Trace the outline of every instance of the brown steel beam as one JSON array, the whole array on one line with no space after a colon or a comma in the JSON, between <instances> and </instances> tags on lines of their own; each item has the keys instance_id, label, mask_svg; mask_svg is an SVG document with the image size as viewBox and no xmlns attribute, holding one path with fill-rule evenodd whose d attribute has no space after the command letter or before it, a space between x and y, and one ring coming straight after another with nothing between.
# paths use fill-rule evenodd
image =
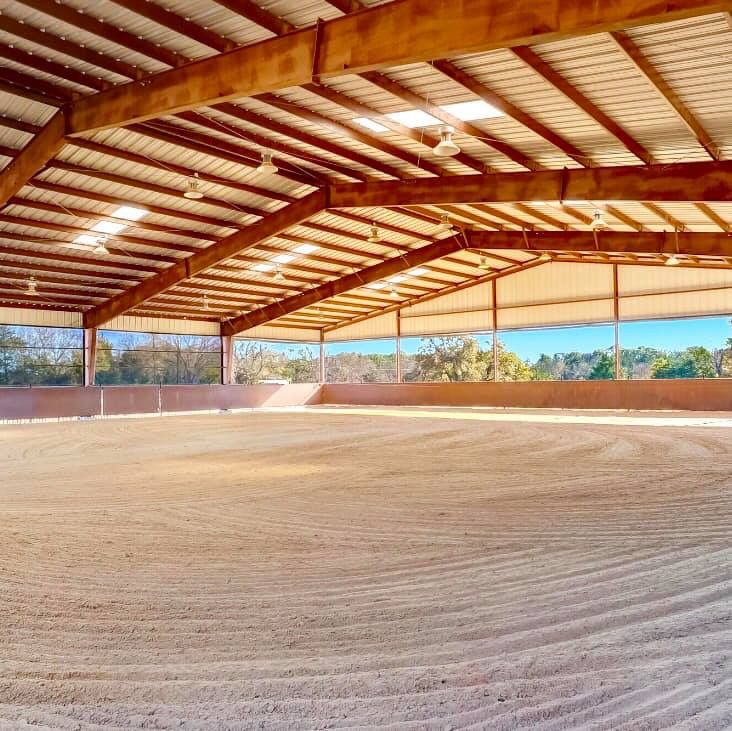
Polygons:
<instances>
[{"instance_id":1,"label":"brown steel beam","mask_svg":"<svg viewBox=\"0 0 732 731\"><path fill-rule=\"evenodd\" d=\"M467 242L460 234L408 252L357 272L319 286L223 323L221 332L226 335L232 335L283 316L346 292L453 253L467 247Z\"/></svg>"},{"instance_id":2,"label":"brown steel beam","mask_svg":"<svg viewBox=\"0 0 732 731\"><path fill-rule=\"evenodd\" d=\"M331 208L374 207L455 203L512 203L516 202L578 200L621 201L627 200L650 201L732 201L732 161L702 163L681 163L643 167L633 166L513 173L499 173L439 178L338 185L331 188L330 203Z\"/></svg>"},{"instance_id":3,"label":"brown steel beam","mask_svg":"<svg viewBox=\"0 0 732 731\"><path fill-rule=\"evenodd\" d=\"M159 274L120 294L85 314L85 327L95 327L138 306L147 300L196 275L258 244L322 210L327 206L327 191L318 190L277 212L223 239L209 247L173 265Z\"/></svg>"},{"instance_id":4,"label":"brown steel beam","mask_svg":"<svg viewBox=\"0 0 732 731\"><path fill-rule=\"evenodd\" d=\"M536 252L570 250L588 251L697 254L704 255L732 255L732 237L725 234L654 233L600 232L506 232L470 231L465 237L458 235L412 251L337 280L326 283L307 291L222 323L222 332L228 336L279 318L343 293L389 277L417 266L466 248L477 249L512 249Z\"/></svg>"},{"instance_id":5,"label":"brown steel beam","mask_svg":"<svg viewBox=\"0 0 732 731\"><path fill-rule=\"evenodd\" d=\"M0 174L0 209L4 206L9 199L16 195L27 182L56 155L63 145L65 129L65 117L63 112L59 111L53 116L23 149L19 152L5 169Z\"/></svg>"},{"instance_id":6,"label":"brown steel beam","mask_svg":"<svg viewBox=\"0 0 732 731\"><path fill-rule=\"evenodd\" d=\"M508 9L505 4L459 0L449 3L436 3L423 0L402 0L323 22L318 26L294 32L169 70L77 101L70 111L70 133L81 134L233 99L305 84L316 78L333 78L376 69L488 50L542 42L731 10L731 0L677 0L672 5L654 0L619 0L599 5L581 0L547 0L538 6L533 0L514 0ZM111 27L86 16L87 30L108 38ZM49 2L54 15L70 12L81 26L77 12ZM171 54L167 62L174 66L181 57ZM134 48L140 44L135 37L128 47Z\"/></svg>"}]
</instances>

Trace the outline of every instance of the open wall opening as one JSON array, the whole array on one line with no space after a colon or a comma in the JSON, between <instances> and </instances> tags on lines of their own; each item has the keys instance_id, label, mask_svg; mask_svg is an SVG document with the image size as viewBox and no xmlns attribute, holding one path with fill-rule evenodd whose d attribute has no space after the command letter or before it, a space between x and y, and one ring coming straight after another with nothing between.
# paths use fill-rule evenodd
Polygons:
<instances>
[{"instance_id":1,"label":"open wall opening","mask_svg":"<svg viewBox=\"0 0 732 731\"><path fill-rule=\"evenodd\" d=\"M319 344L313 343L259 340L249 339L236 339L234 343L233 364L234 382L240 384L255 384L270 381L289 383L316 383L319 379Z\"/></svg>"},{"instance_id":2,"label":"open wall opening","mask_svg":"<svg viewBox=\"0 0 732 731\"><path fill-rule=\"evenodd\" d=\"M102 330L98 333L96 360L96 385L177 384L215 384L221 382L221 339L217 336L193 335L176 335Z\"/></svg>"},{"instance_id":3,"label":"open wall opening","mask_svg":"<svg viewBox=\"0 0 732 731\"><path fill-rule=\"evenodd\" d=\"M706 317L663 320L649 320L620 323L620 332L622 376L627 379L722 378L732 377L732 320L728 317Z\"/></svg>"},{"instance_id":4,"label":"open wall opening","mask_svg":"<svg viewBox=\"0 0 732 731\"><path fill-rule=\"evenodd\" d=\"M0 385L6 386L81 385L83 370L83 329L51 327L36 327L12 325L0 325Z\"/></svg>"},{"instance_id":5,"label":"open wall opening","mask_svg":"<svg viewBox=\"0 0 732 731\"><path fill-rule=\"evenodd\" d=\"M344 342L330 342L325 345L325 382L330 383L397 383L396 337L382 339L358 340Z\"/></svg>"}]
</instances>

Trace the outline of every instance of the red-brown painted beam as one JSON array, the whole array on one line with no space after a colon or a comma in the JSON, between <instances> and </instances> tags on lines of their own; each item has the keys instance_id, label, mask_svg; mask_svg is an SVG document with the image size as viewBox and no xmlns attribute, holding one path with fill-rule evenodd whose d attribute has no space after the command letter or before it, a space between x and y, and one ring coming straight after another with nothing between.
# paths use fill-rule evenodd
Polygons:
<instances>
[{"instance_id":1,"label":"red-brown painted beam","mask_svg":"<svg viewBox=\"0 0 732 731\"><path fill-rule=\"evenodd\" d=\"M231 335L278 318L352 290L453 253L467 247L466 240L459 234L454 236L408 252L336 280L322 284L312 289L222 323L222 334Z\"/></svg>"},{"instance_id":2,"label":"red-brown painted beam","mask_svg":"<svg viewBox=\"0 0 732 731\"><path fill-rule=\"evenodd\" d=\"M0 209L4 206L9 199L16 195L27 182L56 155L63 145L65 129L65 118L63 112L58 111L42 129L20 152L0 174Z\"/></svg>"},{"instance_id":3,"label":"red-brown painted beam","mask_svg":"<svg viewBox=\"0 0 732 731\"><path fill-rule=\"evenodd\" d=\"M281 210L221 240L209 247L175 264L149 279L113 298L85 314L85 327L96 327L136 307L160 293L250 248L323 210L327 205L327 191L318 190Z\"/></svg>"},{"instance_id":4,"label":"red-brown painted beam","mask_svg":"<svg viewBox=\"0 0 732 731\"><path fill-rule=\"evenodd\" d=\"M331 189L330 204L331 208L378 207L456 203L506 203L540 201L585 200L610 201L732 201L732 161L701 163L682 163L642 167L634 166L476 175L339 185Z\"/></svg>"},{"instance_id":5,"label":"red-brown painted beam","mask_svg":"<svg viewBox=\"0 0 732 731\"><path fill-rule=\"evenodd\" d=\"M427 0L402 0L324 22L317 27L298 31L195 62L79 100L71 107L70 133L81 134L224 101L309 83L313 77L334 78L379 68L494 49L542 42L731 10L731 0L677 0L672 4L649 0L618 0L612 3L589 3L584 0L546 0L539 5L533 0L503 0L489 3L478 0L455 0L450 3Z\"/></svg>"},{"instance_id":6,"label":"red-brown painted beam","mask_svg":"<svg viewBox=\"0 0 732 731\"><path fill-rule=\"evenodd\" d=\"M595 236L592 232L530 232L525 235L521 232L466 231L467 240L460 234L409 252L337 280L326 283L307 291L222 323L222 334L232 335L279 318L343 293L386 278L466 248L477 249L505 249L528 250L536 252L570 250L589 251L655 253L671 253L725 256L732 256L732 237L726 234L686 233L637 233L602 231Z\"/></svg>"}]
</instances>

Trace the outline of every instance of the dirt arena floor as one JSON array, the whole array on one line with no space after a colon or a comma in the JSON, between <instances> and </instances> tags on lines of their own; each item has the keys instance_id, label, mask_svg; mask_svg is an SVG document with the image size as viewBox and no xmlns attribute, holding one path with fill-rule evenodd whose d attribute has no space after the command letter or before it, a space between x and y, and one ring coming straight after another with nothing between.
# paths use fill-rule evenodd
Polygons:
<instances>
[{"instance_id":1,"label":"dirt arena floor","mask_svg":"<svg viewBox=\"0 0 732 731\"><path fill-rule=\"evenodd\" d=\"M250 413L0 426L0 729L123 729L373 728L408 729L722 729L732 727L732 551L732 430L709 419L617 420L606 415L568 423L561 413L481 416L479 412L322 411Z\"/></svg>"}]
</instances>

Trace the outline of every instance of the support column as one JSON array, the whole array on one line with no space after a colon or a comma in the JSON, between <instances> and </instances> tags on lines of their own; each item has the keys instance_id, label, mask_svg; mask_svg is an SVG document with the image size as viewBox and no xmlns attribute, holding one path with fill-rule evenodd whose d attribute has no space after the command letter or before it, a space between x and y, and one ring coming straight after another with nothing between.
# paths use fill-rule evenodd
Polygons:
<instances>
[{"instance_id":1,"label":"support column","mask_svg":"<svg viewBox=\"0 0 732 731\"><path fill-rule=\"evenodd\" d=\"M221 381L223 385L231 385L234 381L233 365L234 347L234 340L233 336L227 335L221 335Z\"/></svg>"},{"instance_id":2,"label":"support column","mask_svg":"<svg viewBox=\"0 0 732 731\"><path fill-rule=\"evenodd\" d=\"M97 341L97 328L88 328L84 330L83 341L83 386L93 386L95 382Z\"/></svg>"},{"instance_id":3,"label":"support column","mask_svg":"<svg viewBox=\"0 0 732 731\"><path fill-rule=\"evenodd\" d=\"M494 279L491 284L492 286L492 317L493 339L493 355L494 381L499 381L499 361L498 338L497 327L498 327L497 304L497 283Z\"/></svg>"},{"instance_id":4,"label":"support column","mask_svg":"<svg viewBox=\"0 0 732 731\"><path fill-rule=\"evenodd\" d=\"M320 332L319 360L318 380L320 384L324 384L326 380L325 344L324 337L324 333L322 329Z\"/></svg>"},{"instance_id":5,"label":"support column","mask_svg":"<svg viewBox=\"0 0 732 731\"><path fill-rule=\"evenodd\" d=\"M614 376L615 380L620 380L622 376L621 351L619 333L619 298L618 275L618 265L613 263L613 302L614 324Z\"/></svg>"},{"instance_id":6,"label":"support column","mask_svg":"<svg viewBox=\"0 0 732 731\"><path fill-rule=\"evenodd\" d=\"M396 357L395 361L396 369L396 382L401 384L402 380L401 355L401 311L399 308L396 312Z\"/></svg>"}]
</instances>

